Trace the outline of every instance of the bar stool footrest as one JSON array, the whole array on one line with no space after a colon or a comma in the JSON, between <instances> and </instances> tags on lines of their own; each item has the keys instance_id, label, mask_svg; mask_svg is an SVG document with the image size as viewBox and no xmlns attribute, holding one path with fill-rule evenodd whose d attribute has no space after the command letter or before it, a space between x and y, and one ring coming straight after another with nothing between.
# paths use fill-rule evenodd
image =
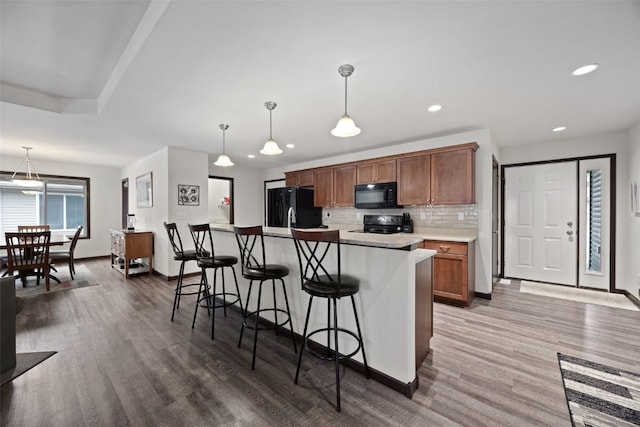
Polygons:
<instances>
[{"instance_id":1,"label":"bar stool footrest","mask_svg":"<svg viewBox=\"0 0 640 427\"><path fill-rule=\"evenodd\" d=\"M314 335L322 332L326 332L330 331L332 334L335 329L328 327L315 330L307 334L304 344L304 349L311 354L317 358L324 360L335 360L335 355L334 357L335 350L330 348L328 350L330 355L320 353L310 347L308 343L310 337ZM338 353L338 359L341 360L346 358L350 358L359 352L362 347L362 344L356 333L346 329L342 328L338 328L338 332L345 333L353 337L356 341L358 345L356 349L352 353L346 354ZM322 346L324 345L317 342L314 342L314 345Z\"/></svg>"},{"instance_id":2,"label":"bar stool footrest","mask_svg":"<svg viewBox=\"0 0 640 427\"><path fill-rule=\"evenodd\" d=\"M227 307L237 303L240 297L234 293L217 293L212 295L202 297L198 301L200 307L214 309ZM222 298L223 303L218 305L215 304L217 296ZM213 305L207 302L208 299L213 300ZM233 300L227 300L227 297L233 297Z\"/></svg>"},{"instance_id":3,"label":"bar stool footrest","mask_svg":"<svg viewBox=\"0 0 640 427\"><path fill-rule=\"evenodd\" d=\"M252 330L256 330L255 323L255 319L250 323L247 321L257 315L258 312L277 312L281 313L285 316L285 320L280 323L271 325L263 326L262 327L258 326L257 328L260 332L260 330L271 330L276 329L282 327L289 322L289 316L287 312L283 309L265 308L260 308L262 309L249 312L244 318L243 323L244 327Z\"/></svg>"},{"instance_id":4,"label":"bar stool footrest","mask_svg":"<svg viewBox=\"0 0 640 427\"><path fill-rule=\"evenodd\" d=\"M197 295L199 291L193 291L185 292L181 291L185 288L194 287L199 287L201 283L190 283L188 284L183 284L180 289L181 290L175 289L174 290L174 294L181 295L179 296L192 295Z\"/></svg>"}]
</instances>

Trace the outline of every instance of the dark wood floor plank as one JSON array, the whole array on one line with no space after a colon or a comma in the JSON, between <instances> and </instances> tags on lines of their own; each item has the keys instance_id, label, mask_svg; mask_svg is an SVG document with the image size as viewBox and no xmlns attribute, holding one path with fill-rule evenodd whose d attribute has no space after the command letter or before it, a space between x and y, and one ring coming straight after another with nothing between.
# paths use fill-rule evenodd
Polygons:
<instances>
[{"instance_id":1,"label":"dark wood floor plank","mask_svg":"<svg viewBox=\"0 0 640 427\"><path fill-rule=\"evenodd\" d=\"M111 269L108 261L96 260L84 263L101 285L29 298L17 319L19 352L55 350L59 353L0 389L0 422L3 426L148 425L180 426L185 425L307 425L474 426L519 425L570 426L556 355L560 352L640 373L640 313L520 293L517 285L496 285L492 300L476 299L469 309L435 303L432 352L419 370L420 387L411 400L346 368L341 369L342 413L335 413L335 378L332 364L304 355L299 385L292 384L297 360L288 337L269 331L260 331L256 371L251 370L252 335L247 335L241 349L237 348L241 318L237 310L229 310L226 319L219 310L215 313L216 339L210 340L211 317L200 309L194 330L191 326L194 298L184 297L173 323L170 319L175 281L168 282L155 275L126 278Z\"/></svg>"}]
</instances>

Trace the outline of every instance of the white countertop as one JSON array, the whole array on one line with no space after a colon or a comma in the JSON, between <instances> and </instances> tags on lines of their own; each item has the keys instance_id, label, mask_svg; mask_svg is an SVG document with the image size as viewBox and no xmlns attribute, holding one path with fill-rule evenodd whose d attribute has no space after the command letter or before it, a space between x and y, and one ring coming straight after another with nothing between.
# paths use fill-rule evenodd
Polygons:
<instances>
[{"instance_id":1,"label":"white countertop","mask_svg":"<svg viewBox=\"0 0 640 427\"><path fill-rule=\"evenodd\" d=\"M422 242L425 238L421 234L411 233L381 234L353 232L339 228L328 227L330 228L305 229L305 231L315 231L340 230L340 235L341 243L348 244L394 249L400 249L416 245ZM288 228L272 227L263 227L263 234L267 236L287 238L291 238L291 233ZM213 230L220 231L233 232L233 225L229 224L210 224Z\"/></svg>"}]
</instances>

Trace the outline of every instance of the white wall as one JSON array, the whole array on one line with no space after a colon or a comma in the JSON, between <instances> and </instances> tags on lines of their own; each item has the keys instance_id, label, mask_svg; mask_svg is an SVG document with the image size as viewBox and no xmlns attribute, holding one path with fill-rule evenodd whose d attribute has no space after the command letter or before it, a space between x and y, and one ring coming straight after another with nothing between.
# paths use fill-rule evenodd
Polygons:
<instances>
[{"instance_id":1,"label":"white wall","mask_svg":"<svg viewBox=\"0 0 640 427\"><path fill-rule=\"evenodd\" d=\"M283 168L273 168L267 170L265 179L279 179L284 177L284 172L385 156L472 142L477 142L479 146L476 156L475 165L476 202L478 209L478 239L476 243L476 292L491 294L492 288L491 274L492 256L491 211L492 203L492 156L496 149L488 129L482 130L474 131L417 141L355 153L331 157L319 160L289 165Z\"/></svg>"},{"instance_id":2,"label":"white wall","mask_svg":"<svg viewBox=\"0 0 640 427\"><path fill-rule=\"evenodd\" d=\"M628 162L629 180L621 184L627 187L627 192L622 194L621 197L625 202L621 207L626 220L625 249L623 254L627 256L623 259L624 263L622 267L624 274L624 281L619 282L619 288L627 290L636 297L640 297L640 217L631 213L630 204L630 197L627 198L629 182L634 181L640 183L640 121L628 131Z\"/></svg>"},{"instance_id":3,"label":"white wall","mask_svg":"<svg viewBox=\"0 0 640 427\"><path fill-rule=\"evenodd\" d=\"M234 209L234 223L243 226L247 226L264 224L263 190L265 177L263 170L255 169L236 165L227 168L215 166L213 162L209 162L209 175L214 176L229 177L234 179L234 198L232 201Z\"/></svg>"},{"instance_id":4,"label":"white wall","mask_svg":"<svg viewBox=\"0 0 640 427\"><path fill-rule=\"evenodd\" d=\"M629 283L629 274L625 269L627 249L629 245L629 187L628 170L631 165L628 159L628 136L626 132L617 132L608 134L594 135L578 138L552 141L509 147L500 148L500 160L502 165L560 159L609 154L616 154L616 269L616 289L628 289Z\"/></svg>"},{"instance_id":5,"label":"white wall","mask_svg":"<svg viewBox=\"0 0 640 427\"><path fill-rule=\"evenodd\" d=\"M128 177L130 185L129 196L129 212L136 215L136 229L154 231L154 269L159 273L170 276L176 276L179 270L179 263L173 260L173 252L162 222L176 222L185 248L193 248L193 243L187 225L187 223L207 223L208 198L207 155L200 152L173 147L166 147L129 165L122 169L122 178ZM153 175L153 206L149 208L137 208L135 183L136 177L151 171ZM178 184L200 185L200 206L178 206ZM198 271L194 263L189 263L186 272Z\"/></svg>"},{"instance_id":6,"label":"white wall","mask_svg":"<svg viewBox=\"0 0 640 427\"><path fill-rule=\"evenodd\" d=\"M90 178L90 239L80 239L76 248L75 257L79 258L103 256L110 254L110 229L121 229L120 202L120 192L121 182L120 169L93 165L86 165L45 161L32 156L32 165L39 174L66 176L86 178ZM3 156L0 160L0 169L12 173L24 159L24 157L15 157Z\"/></svg>"}]
</instances>

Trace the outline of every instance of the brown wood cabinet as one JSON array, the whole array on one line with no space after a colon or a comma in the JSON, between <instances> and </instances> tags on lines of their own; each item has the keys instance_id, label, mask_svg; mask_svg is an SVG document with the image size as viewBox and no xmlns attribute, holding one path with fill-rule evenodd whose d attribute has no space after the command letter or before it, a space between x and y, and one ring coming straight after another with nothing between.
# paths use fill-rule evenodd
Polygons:
<instances>
[{"instance_id":1,"label":"brown wood cabinet","mask_svg":"<svg viewBox=\"0 0 640 427\"><path fill-rule=\"evenodd\" d=\"M315 170L313 175L314 185L314 205L318 207L345 206L354 206L354 186L356 182L356 165L345 165L331 168L323 168Z\"/></svg>"},{"instance_id":2,"label":"brown wood cabinet","mask_svg":"<svg viewBox=\"0 0 640 427\"><path fill-rule=\"evenodd\" d=\"M357 177L357 184L362 184L392 182L396 182L396 158L392 159L388 159L379 161L368 161L359 163L356 165Z\"/></svg>"},{"instance_id":3,"label":"brown wood cabinet","mask_svg":"<svg viewBox=\"0 0 640 427\"><path fill-rule=\"evenodd\" d=\"M285 182L286 186L312 187L314 185L313 174L313 170L304 170L300 171L289 172L285 173Z\"/></svg>"},{"instance_id":4,"label":"brown wood cabinet","mask_svg":"<svg viewBox=\"0 0 640 427\"><path fill-rule=\"evenodd\" d=\"M419 156L408 156L397 160L398 192L398 205L459 204L469 204L474 203L474 160L476 147L436 152Z\"/></svg>"},{"instance_id":5,"label":"brown wood cabinet","mask_svg":"<svg viewBox=\"0 0 640 427\"><path fill-rule=\"evenodd\" d=\"M436 301L453 303L468 306L473 300L475 292L475 243L425 240L424 248L438 251L433 257L432 272L434 297Z\"/></svg>"},{"instance_id":6,"label":"brown wood cabinet","mask_svg":"<svg viewBox=\"0 0 640 427\"><path fill-rule=\"evenodd\" d=\"M112 267L121 272L128 278L130 274L134 274L146 272L151 275L153 268L153 232L147 231L110 230L111 238L111 263ZM130 261L141 259L135 267L131 267Z\"/></svg>"}]
</instances>

